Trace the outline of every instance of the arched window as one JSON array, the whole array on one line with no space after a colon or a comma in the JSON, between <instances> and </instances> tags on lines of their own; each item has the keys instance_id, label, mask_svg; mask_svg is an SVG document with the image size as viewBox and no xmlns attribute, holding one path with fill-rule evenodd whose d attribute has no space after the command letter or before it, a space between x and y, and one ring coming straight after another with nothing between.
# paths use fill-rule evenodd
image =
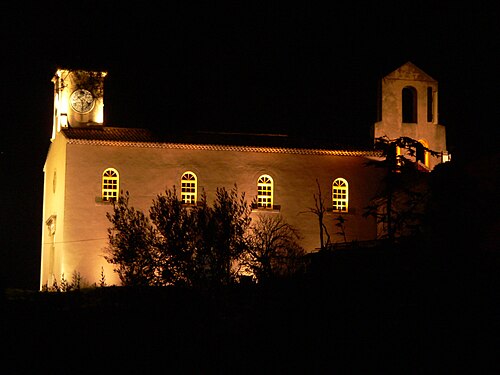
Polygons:
<instances>
[{"instance_id":1,"label":"arched window","mask_svg":"<svg viewBox=\"0 0 500 375\"><path fill-rule=\"evenodd\" d=\"M102 201L112 201L118 199L119 189L119 175L118 171L112 168L108 168L103 172L102 177Z\"/></svg>"},{"instance_id":2,"label":"arched window","mask_svg":"<svg viewBox=\"0 0 500 375\"><path fill-rule=\"evenodd\" d=\"M273 209L273 180L271 176L267 175L263 175L258 178L258 183L257 206L260 208L266 208Z\"/></svg>"},{"instance_id":3,"label":"arched window","mask_svg":"<svg viewBox=\"0 0 500 375\"><path fill-rule=\"evenodd\" d=\"M402 123L417 123L417 92L415 88L410 86L408 86L402 89Z\"/></svg>"},{"instance_id":4,"label":"arched window","mask_svg":"<svg viewBox=\"0 0 500 375\"><path fill-rule=\"evenodd\" d=\"M188 171L183 174L181 178L181 199L182 203L187 204L196 204L197 190L197 179L196 175L192 172Z\"/></svg>"},{"instance_id":5,"label":"arched window","mask_svg":"<svg viewBox=\"0 0 500 375\"><path fill-rule=\"evenodd\" d=\"M333 210L339 212L348 212L348 184L346 180L342 178L338 178L333 181L332 187L332 196Z\"/></svg>"}]
</instances>

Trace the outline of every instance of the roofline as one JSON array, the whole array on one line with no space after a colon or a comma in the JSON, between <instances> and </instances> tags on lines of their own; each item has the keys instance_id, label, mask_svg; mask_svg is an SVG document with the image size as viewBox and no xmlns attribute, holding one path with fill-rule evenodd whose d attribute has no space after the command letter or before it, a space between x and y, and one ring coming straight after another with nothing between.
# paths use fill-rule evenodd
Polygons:
<instances>
[{"instance_id":1,"label":"roofline","mask_svg":"<svg viewBox=\"0 0 500 375\"><path fill-rule=\"evenodd\" d=\"M296 148L274 147L245 146L233 145L200 144L184 143L160 142L142 142L120 141L88 140L82 139L68 139L67 144L101 146L135 147L150 148L175 149L194 150L217 151L257 152L264 153L280 153L289 154L312 155L347 156L370 157L380 157L382 152L375 150L340 150L318 149Z\"/></svg>"}]
</instances>

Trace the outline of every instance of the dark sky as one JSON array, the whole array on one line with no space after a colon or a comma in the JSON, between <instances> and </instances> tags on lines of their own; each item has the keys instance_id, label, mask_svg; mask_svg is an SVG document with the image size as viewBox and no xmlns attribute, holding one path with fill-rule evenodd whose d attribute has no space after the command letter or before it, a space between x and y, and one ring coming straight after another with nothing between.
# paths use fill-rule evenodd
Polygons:
<instances>
[{"instance_id":1,"label":"dark sky","mask_svg":"<svg viewBox=\"0 0 500 375\"><path fill-rule=\"evenodd\" d=\"M0 145L2 188L1 194L2 274L4 285L11 287L38 288L42 213L43 165L49 144L52 124L52 76L57 68L103 69L109 72L105 85L105 121L109 126L146 127L171 132L189 127L195 130L282 133L302 136L335 138L366 137L375 119L377 80L410 60L439 82L439 116L448 133L448 148L457 158L485 152L497 146L499 110L499 13L478 3L417 2L403 6L401 2L350 2L346 5L312 5L308 2L227 2L204 2L189 5L187 1L157 3L148 5L113 1L62 2L21 2L0 5L1 62L3 73L0 86L0 97L4 103L3 132Z\"/></svg>"}]
</instances>

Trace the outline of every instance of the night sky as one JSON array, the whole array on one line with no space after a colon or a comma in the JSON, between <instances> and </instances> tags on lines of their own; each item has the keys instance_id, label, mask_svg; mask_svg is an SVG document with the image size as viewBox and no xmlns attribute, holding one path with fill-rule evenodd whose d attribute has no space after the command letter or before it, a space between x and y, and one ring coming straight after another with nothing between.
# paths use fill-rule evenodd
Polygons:
<instances>
[{"instance_id":1,"label":"night sky","mask_svg":"<svg viewBox=\"0 0 500 375\"><path fill-rule=\"evenodd\" d=\"M42 210L43 168L52 128L53 85L50 80L57 68L108 70L105 86L105 121L108 126L143 127L174 133L179 129L265 133L283 133L311 138L356 139L368 137L370 126L375 122L377 81L409 60L439 82L439 120L447 129L449 150L455 158L475 157L489 152L498 145L499 107L499 13L476 2L469 4L437 2L431 5L415 1L403 8L400 2L340 5L335 2L327 6L302 3L269 1L260 6L250 2L206 2L188 5L186 1L168 1L160 6L110 1L20 3L0 5L0 29L2 76L0 90L4 112L0 148L2 185L1 198L1 274L4 287L37 289L39 277Z\"/></svg>"}]
</instances>

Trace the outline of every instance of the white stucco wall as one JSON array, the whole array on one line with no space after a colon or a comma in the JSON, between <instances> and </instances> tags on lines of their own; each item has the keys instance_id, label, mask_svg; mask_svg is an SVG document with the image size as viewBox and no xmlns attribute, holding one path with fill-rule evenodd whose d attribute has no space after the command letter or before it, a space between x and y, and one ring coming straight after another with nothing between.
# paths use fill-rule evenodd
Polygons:
<instances>
[{"instance_id":1,"label":"white stucco wall","mask_svg":"<svg viewBox=\"0 0 500 375\"><path fill-rule=\"evenodd\" d=\"M378 187L379 171L364 165L367 160L363 157L350 156L303 155L280 153L268 153L233 151L216 151L142 147L102 146L86 144L68 144L64 232L65 247L64 267L66 275L76 270L89 283L99 282L102 266L108 283L118 283L116 276L103 257L107 241L107 229L110 225L105 214L113 208L110 204L100 202L102 172L107 168L113 167L120 173L120 189L130 193L130 205L147 213L154 197L175 185L179 193L181 175L188 170L194 172L198 179L198 199L203 188L210 203L213 199L217 187L232 188L236 182L240 193L245 192L248 203L257 195L257 178L263 174L269 174L274 180L274 204L282 206L280 210L266 213L270 215L282 214L289 223L297 227L303 237L302 244L307 251L313 251L319 247L318 221L315 215L306 211L314 205L313 195L317 193L316 178L320 183L323 196L327 205L331 208L331 184L335 178L342 177L349 181L349 213L345 214L348 240L358 240L375 239L376 229L373 220L362 217L363 209ZM325 221L334 242L343 241L336 233L334 214L329 212Z\"/></svg>"},{"instance_id":2,"label":"white stucco wall","mask_svg":"<svg viewBox=\"0 0 500 375\"><path fill-rule=\"evenodd\" d=\"M44 285L52 285L55 276L59 281L64 260L65 232L64 228L65 218L65 202L66 160L66 140L62 137L56 137L51 144L49 149L48 154L44 168L44 198L42 222L42 236L40 288ZM52 218L55 228L49 228L46 221Z\"/></svg>"}]
</instances>

